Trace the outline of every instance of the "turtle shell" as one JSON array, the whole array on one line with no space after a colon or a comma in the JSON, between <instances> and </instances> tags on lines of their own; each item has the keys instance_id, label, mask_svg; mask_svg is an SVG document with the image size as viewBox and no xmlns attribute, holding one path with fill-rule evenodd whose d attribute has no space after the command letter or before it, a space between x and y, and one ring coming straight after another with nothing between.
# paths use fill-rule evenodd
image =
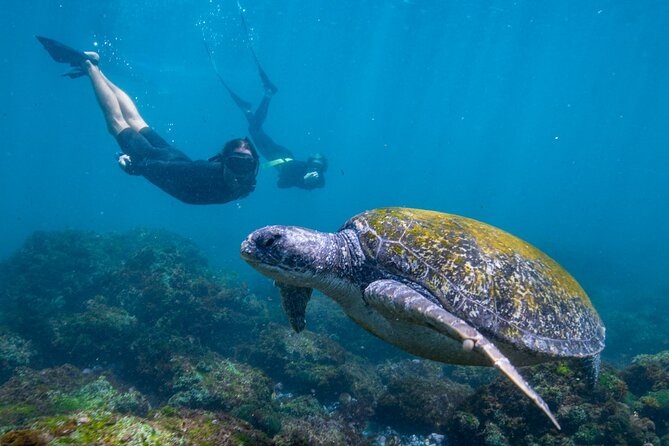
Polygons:
<instances>
[{"instance_id":1,"label":"turtle shell","mask_svg":"<svg viewBox=\"0 0 669 446\"><path fill-rule=\"evenodd\" d=\"M524 241L495 227L464 217L437 212L404 208L383 208L365 212L350 219L343 228L353 229L357 234L366 257L375 265L383 276L392 277L430 294L448 311L469 323L490 338L504 341L519 349L559 357L585 357L595 355L604 348L604 326L587 295L574 278L556 262L536 248Z\"/></svg>"}]
</instances>

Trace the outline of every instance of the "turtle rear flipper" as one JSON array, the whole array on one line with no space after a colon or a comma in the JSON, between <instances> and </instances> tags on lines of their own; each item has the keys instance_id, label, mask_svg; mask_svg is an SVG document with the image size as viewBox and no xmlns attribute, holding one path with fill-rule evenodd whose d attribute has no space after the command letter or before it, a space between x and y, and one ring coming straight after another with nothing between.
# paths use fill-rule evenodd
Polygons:
<instances>
[{"instance_id":1,"label":"turtle rear flipper","mask_svg":"<svg viewBox=\"0 0 669 446\"><path fill-rule=\"evenodd\" d=\"M303 330L306 324L306 308L313 292L312 288L294 286L275 280L274 284L280 291L282 306L290 324L294 331L299 333Z\"/></svg>"},{"instance_id":2,"label":"turtle rear flipper","mask_svg":"<svg viewBox=\"0 0 669 446\"><path fill-rule=\"evenodd\" d=\"M364 291L365 301L386 317L399 318L412 323L425 326L452 338L462 341L464 350L475 350L483 354L544 412L559 430L560 425L545 402L523 378L505 355L491 342L477 330L461 319L450 313L410 287L394 280L380 280L371 283Z\"/></svg>"}]
</instances>

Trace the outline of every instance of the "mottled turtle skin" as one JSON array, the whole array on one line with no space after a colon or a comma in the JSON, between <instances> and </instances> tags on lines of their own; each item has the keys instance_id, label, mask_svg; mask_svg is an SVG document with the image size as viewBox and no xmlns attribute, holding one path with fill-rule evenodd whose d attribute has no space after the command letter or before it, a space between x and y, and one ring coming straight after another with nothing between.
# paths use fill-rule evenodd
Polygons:
<instances>
[{"instance_id":1,"label":"mottled turtle skin","mask_svg":"<svg viewBox=\"0 0 669 446\"><path fill-rule=\"evenodd\" d=\"M555 261L528 243L495 227L464 217L431 211L401 208L382 208L365 212L350 219L342 228L353 230L357 235L366 258L375 260L379 270L417 289L424 295L433 297L445 309L475 327L509 353L509 347L529 353L519 365L533 363L531 359L536 353L539 362L547 357L588 357L597 355L604 347L604 325L585 292L572 276Z\"/></svg>"}]
</instances>

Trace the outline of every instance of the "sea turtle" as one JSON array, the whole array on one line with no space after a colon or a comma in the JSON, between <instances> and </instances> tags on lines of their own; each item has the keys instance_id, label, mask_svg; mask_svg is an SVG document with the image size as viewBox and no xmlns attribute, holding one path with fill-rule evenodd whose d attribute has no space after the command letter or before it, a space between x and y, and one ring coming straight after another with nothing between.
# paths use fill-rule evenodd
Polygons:
<instances>
[{"instance_id":1,"label":"sea turtle","mask_svg":"<svg viewBox=\"0 0 669 446\"><path fill-rule=\"evenodd\" d=\"M562 358L597 358L604 347L605 327L581 286L559 264L531 245L497 228L469 218L437 212L404 208L382 208L364 212L352 218L336 233L325 233L293 226L268 226L251 233L241 245L241 257L255 269L274 280L281 292L282 305L294 330L299 332L305 325L305 310L314 287L335 300L351 319L378 337L412 354L445 363L496 366L536 404L559 429L559 424L544 401L514 368Z\"/></svg>"}]
</instances>

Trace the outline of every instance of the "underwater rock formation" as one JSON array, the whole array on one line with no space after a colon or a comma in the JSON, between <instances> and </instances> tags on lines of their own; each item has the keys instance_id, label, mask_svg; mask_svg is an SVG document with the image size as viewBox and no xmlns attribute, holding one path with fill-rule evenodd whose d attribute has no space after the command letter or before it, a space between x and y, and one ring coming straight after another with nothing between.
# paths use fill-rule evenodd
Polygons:
<instances>
[{"instance_id":1,"label":"underwater rock formation","mask_svg":"<svg viewBox=\"0 0 669 446\"><path fill-rule=\"evenodd\" d=\"M131 414L144 417L149 411L149 405L145 397L132 388L123 388L114 382L119 382L112 376L89 371L85 373L70 365L64 365L57 368L38 370L19 368L11 379L0 387L0 425L5 429L19 426L34 417L40 417L86 410L104 410L121 414Z\"/></svg>"},{"instance_id":2,"label":"underwater rock formation","mask_svg":"<svg viewBox=\"0 0 669 446\"><path fill-rule=\"evenodd\" d=\"M266 371L275 379L298 393L312 393L318 397L327 400L337 400L342 392L347 392L357 399L372 401L381 393L381 383L372 365L363 359L348 352L328 337L305 330L299 334L295 333L286 325L268 324L267 328L261 333L257 343L249 347L243 356L250 363Z\"/></svg>"},{"instance_id":3,"label":"underwater rock formation","mask_svg":"<svg viewBox=\"0 0 669 446\"><path fill-rule=\"evenodd\" d=\"M25 366L29 365L35 354L31 342L11 333L4 333L0 332L0 384L10 377L16 367Z\"/></svg>"},{"instance_id":4,"label":"underwater rock formation","mask_svg":"<svg viewBox=\"0 0 669 446\"><path fill-rule=\"evenodd\" d=\"M627 384L631 393L639 397L633 407L637 410L640 416L644 416L654 420L657 430L662 436L664 444L669 444L669 350L653 355L640 355L634 358L632 364L622 371L622 378Z\"/></svg>"},{"instance_id":5,"label":"underwater rock formation","mask_svg":"<svg viewBox=\"0 0 669 446\"><path fill-rule=\"evenodd\" d=\"M37 354L41 365L57 365L67 361L81 367L113 365L121 376L145 376L145 385L163 381L173 372L160 370L159 364L168 364L171 354L197 355L210 350L233 352L238 344L255 336L256 318L262 318L267 310L258 302L251 299L248 292L240 287L224 286L223 281L207 268L206 259L190 241L162 231L137 230L124 234L99 235L87 232L68 231L52 233L36 233L27 240L23 247L0 266L0 277L5 285L0 291L0 301L4 305L0 319L10 332L30 343Z\"/></svg>"},{"instance_id":6,"label":"underwater rock formation","mask_svg":"<svg viewBox=\"0 0 669 446\"><path fill-rule=\"evenodd\" d=\"M225 414L201 411L157 412L149 419L103 411L84 410L72 414L41 418L34 421L29 428L9 431L0 436L0 444L4 446L45 446L54 444L82 445L129 446L165 446L206 445L235 446L248 445L269 446L275 444L263 434L254 430L244 423Z\"/></svg>"},{"instance_id":7,"label":"underwater rock formation","mask_svg":"<svg viewBox=\"0 0 669 446\"><path fill-rule=\"evenodd\" d=\"M385 385L384 391L378 399L375 418L380 423L384 425L392 425L405 431L427 433L443 431L446 423L463 401L473 393L473 389L469 386L455 383L444 377L441 364L420 360L407 360L398 362L387 363L380 367L380 374Z\"/></svg>"},{"instance_id":8,"label":"underwater rock formation","mask_svg":"<svg viewBox=\"0 0 669 446\"><path fill-rule=\"evenodd\" d=\"M319 446L342 445L358 446L369 445L369 441L362 436L362 433L354 429L341 419L333 418L306 417L302 418L294 418L287 420L281 432L274 438L276 446Z\"/></svg>"},{"instance_id":9,"label":"underwater rock formation","mask_svg":"<svg viewBox=\"0 0 669 446\"><path fill-rule=\"evenodd\" d=\"M529 402L517 397L512 386L502 378L477 390L458 410L448 425L449 436L456 442L465 440L471 445L514 445L518 444L553 445L571 444L584 445L612 444L619 445L633 445L660 444L655 421L638 413L636 397L630 393L627 385L616 370L606 367L601 372L597 385L593 387L588 376L590 372L569 361L538 366L531 369L531 381L542 394L550 406L556 408L557 417L562 426L562 431L558 431L545 423Z\"/></svg>"}]
</instances>

